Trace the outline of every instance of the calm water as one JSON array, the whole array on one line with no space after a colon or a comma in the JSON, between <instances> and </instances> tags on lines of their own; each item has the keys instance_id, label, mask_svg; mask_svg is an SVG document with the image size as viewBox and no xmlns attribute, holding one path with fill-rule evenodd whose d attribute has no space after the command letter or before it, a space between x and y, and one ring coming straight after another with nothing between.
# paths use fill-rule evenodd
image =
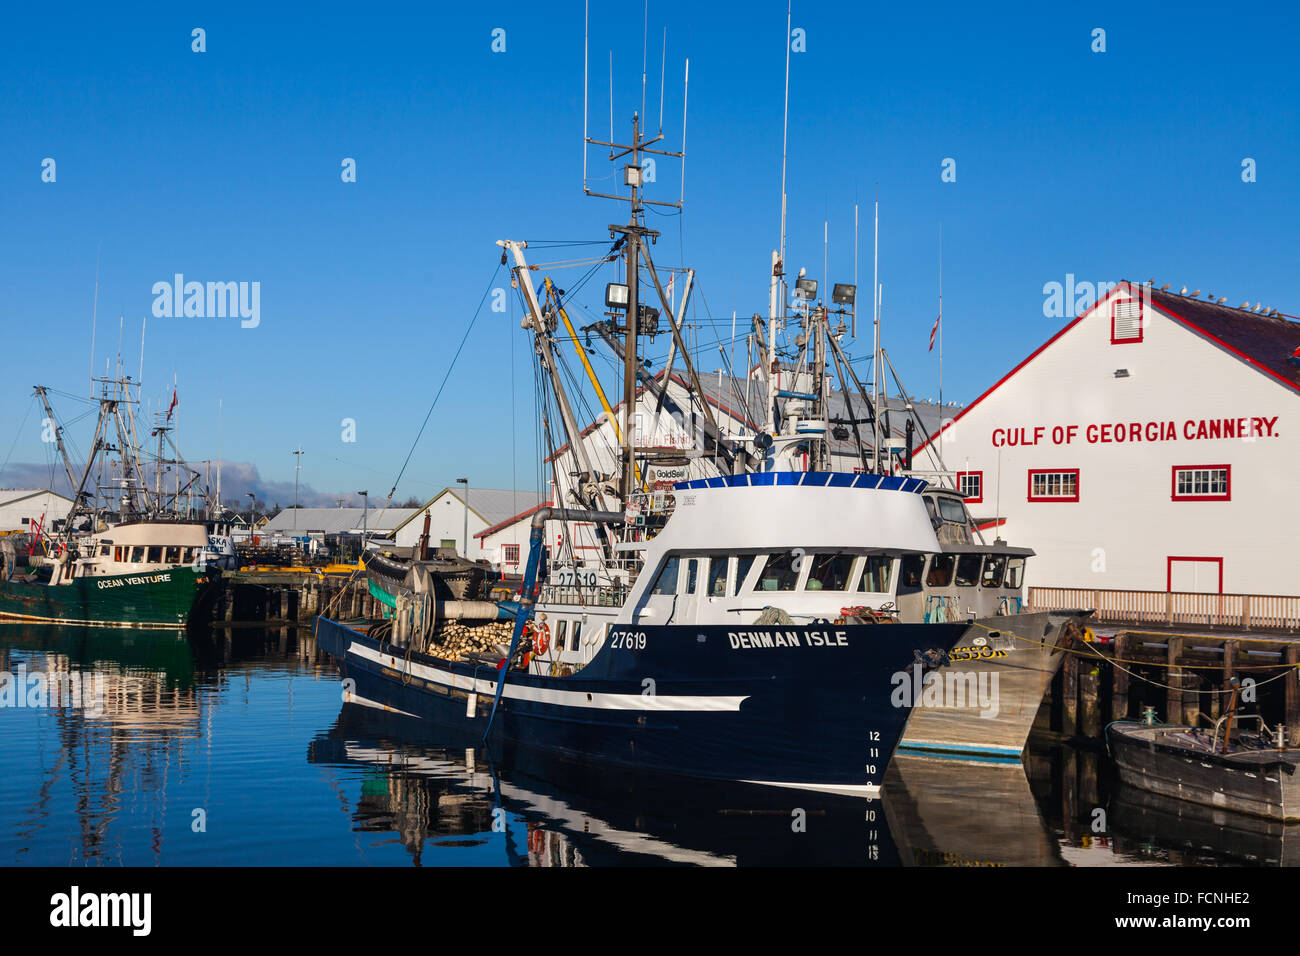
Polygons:
<instances>
[{"instance_id":1,"label":"calm water","mask_svg":"<svg viewBox=\"0 0 1300 956\"><path fill-rule=\"evenodd\" d=\"M48 693L44 706L0 706L0 865L475 865L760 864L915 865L1274 864L1291 862L1300 832L1126 793L1109 784L1104 755L1061 748L1032 753L1024 768L966 768L926 761L894 762L881 801L844 800L795 791L634 778L610 768L559 765L524 753L490 755L456 733L342 704L337 673L306 632L249 630L195 635L0 624L0 673L57 675L62 691Z\"/></svg>"}]
</instances>

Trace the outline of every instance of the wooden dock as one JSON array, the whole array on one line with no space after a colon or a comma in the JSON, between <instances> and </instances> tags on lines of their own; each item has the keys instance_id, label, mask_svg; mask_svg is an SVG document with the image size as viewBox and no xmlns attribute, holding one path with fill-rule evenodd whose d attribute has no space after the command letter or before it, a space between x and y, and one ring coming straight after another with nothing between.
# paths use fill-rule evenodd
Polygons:
<instances>
[{"instance_id":1,"label":"wooden dock","mask_svg":"<svg viewBox=\"0 0 1300 956\"><path fill-rule=\"evenodd\" d=\"M225 575L213 603L213 624L233 626L276 624L310 627L314 617L329 608L338 616L350 618L380 618L382 605L370 594L365 578L346 573L302 568L267 568L238 571Z\"/></svg>"},{"instance_id":2,"label":"wooden dock","mask_svg":"<svg viewBox=\"0 0 1300 956\"><path fill-rule=\"evenodd\" d=\"M1271 725L1286 724L1290 745L1300 744L1300 686L1295 665L1300 664L1300 637L1128 629L1075 644L1069 651L1039 714L1037 728L1066 737L1100 738L1107 722L1138 718L1150 706L1162 722L1202 725L1221 716L1233 677L1243 680L1243 709L1261 713Z\"/></svg>"}]
</instances>

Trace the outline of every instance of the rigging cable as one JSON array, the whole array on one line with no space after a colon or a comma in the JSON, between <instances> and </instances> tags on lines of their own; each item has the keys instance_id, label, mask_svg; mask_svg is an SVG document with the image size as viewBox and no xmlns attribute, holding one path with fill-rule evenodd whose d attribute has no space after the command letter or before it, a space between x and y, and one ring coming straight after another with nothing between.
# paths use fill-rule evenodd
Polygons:
<instances>
[{"instance_id":1,"label":"rigging cable","mask_svg":"<svg viewBox=\"0 0 1300 956\"><path fill-rule=\"evenodd\" d=\"M481 311L483 305L491 293L501 268L498 264L484 292L446 371L422 424L394 483L380 512L381 517L391 501L432 414Z\"/></svg>"}]
</instances>

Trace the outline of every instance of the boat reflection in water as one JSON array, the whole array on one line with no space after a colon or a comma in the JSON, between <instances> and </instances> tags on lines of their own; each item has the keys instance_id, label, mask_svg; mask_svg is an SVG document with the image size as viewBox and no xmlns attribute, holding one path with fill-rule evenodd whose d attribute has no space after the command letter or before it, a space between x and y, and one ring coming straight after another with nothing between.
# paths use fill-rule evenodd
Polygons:
<instances>
[{"instance_id":1,"label":"boat reflection in water","mask_svg":"<svg viewBox=\"0 0 1300 956\"><path fill-rule=\"evenodd\" d=\"M1300 866L1300 824L1276 821L1167 797L1117 782L1110 804L1110 820L1116 853L1180 865Z\"/></svg>"},{"instance_id":2,"label":"boat reflection in water","mask_svg":"<svg viewBox=\"0 0 1300 956\"><path fill-rule=\"evenodd\" d=\"M335 726L311 743L308 758L314 764L373 767L377 773L364 777L352 811L353 829L363 832L393 831L419 866L425 857L448 863L447 854L435 855L431 847L478 845L484 852L473 863L520 866L575 865L899 865L898 854L890 841L879 801L809 792L629 772L567 762L523 748L509 748L492 762L481 748L481 736L353 704L344 704Z\"/></svg>"},{"instance_id":3,"label":"boat reflection in water","mask_svg":"<svg viewBox=\"0 0 1300 956\"><path fill-rule=\"evenodd\" d=\"M885 815L903 866L1064 866L1057 839L1042 816L1022 765L964 763L957 765L950 760L896 754L886 773L883 795Z\"/></svg>"}]
</instances>

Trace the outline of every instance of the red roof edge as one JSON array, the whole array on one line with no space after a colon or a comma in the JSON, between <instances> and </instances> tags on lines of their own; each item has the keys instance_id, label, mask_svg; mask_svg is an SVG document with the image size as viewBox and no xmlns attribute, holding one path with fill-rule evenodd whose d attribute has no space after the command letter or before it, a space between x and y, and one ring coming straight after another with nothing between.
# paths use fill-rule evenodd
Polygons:
<instances>
[{"instance_id":1,"label":"red roof edge","mask_svg":"<svg viewBox=\"0 0 1300 956\"><path fill-rule=\"evenodd\" d=\"M473 537L478 538L482 538L514 523L522 518L526 517L535 513L542 508L551 506L551 501L544 501L536 506L518 514L480 532L475 533Z\"/></svg>"},{"instance_id":2,"label":"red roof edge","mask_svg":"<svg viewBox=\"0 0 1300 956\"><path fill-rule=\"evenodd\" d=\"M1068 323L961 411L913 451L914 457L928 446L944 431L958 421L1066 333L1098 309L1113 296L1120 292L1121 288L1131 293L1131 283L1127 280L1121 280L1089 309Z\"/></svg>"}]
</instances>

